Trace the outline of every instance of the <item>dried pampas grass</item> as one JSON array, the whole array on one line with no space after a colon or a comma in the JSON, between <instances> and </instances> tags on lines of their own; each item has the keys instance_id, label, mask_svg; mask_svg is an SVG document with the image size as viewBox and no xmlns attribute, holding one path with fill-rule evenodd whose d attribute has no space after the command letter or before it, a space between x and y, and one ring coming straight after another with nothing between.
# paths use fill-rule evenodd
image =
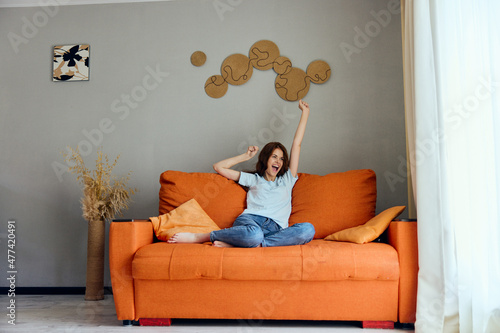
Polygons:
<instances>
[{"instance_id":1,"label":"dried pampas grass","mask_svg":"<svg viewBox=\"0 0 500 333\"><path fill-rule=\"evenodd\" d=\"M70 166L68 171L77 175L77 179L83 186L82 210L84 218L88 221L105 220L112 219L123 211L127 209L132 195L136 193L137 189L127 187L127 183L130 179L131 171L125 176L118 178L112 174L112 172L117 163L120 156L118 155L112 164L110 164L107 155L103 153L101 148L99 148L96 163L96 167L93 171L86 167L79 151L68 147L68 152L63 153L67 162Z\"/></svg>"}]
</instances>

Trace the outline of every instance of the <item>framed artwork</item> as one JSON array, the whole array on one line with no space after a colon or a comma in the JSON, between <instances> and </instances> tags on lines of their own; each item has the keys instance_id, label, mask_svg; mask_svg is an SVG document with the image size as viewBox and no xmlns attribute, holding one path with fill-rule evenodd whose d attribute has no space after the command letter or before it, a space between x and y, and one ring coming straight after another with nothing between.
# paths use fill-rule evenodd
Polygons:
<instances>
[{"instance_id":1,"label":"framed artwork","mask_svg":"<svg viewBox=\"0 0 500 333\"><path fill-rule=\"evenodd\" d=\"M76 45L60 45L54 46L53 53L53 81L89 81L89 44L78 44Z\"/></svg>"}]
</instances>

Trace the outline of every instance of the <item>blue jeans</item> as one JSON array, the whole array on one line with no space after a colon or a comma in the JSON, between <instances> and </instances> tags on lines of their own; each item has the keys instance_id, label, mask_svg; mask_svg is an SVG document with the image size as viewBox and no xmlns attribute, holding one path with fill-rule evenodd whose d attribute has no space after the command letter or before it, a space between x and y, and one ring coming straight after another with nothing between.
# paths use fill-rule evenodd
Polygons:
<instances>
[{"instance_id":1,"label":"blue jeans","mask_svg":"<svg viewBox=\"0 0 500 333\"><path fill-rule=\"evenodd\" d=\"M221 241L237 247L243 247L247 248L256 247L262 244L262 247L285 246L306 244L312 240L315 234L315 230L313 225L309 223L298 223L284 229L271 219L262 216L250 214L242 214L236 219L231 228L229 228L210 232L210 238L211 242L217 241Z\"/></svg>"}]
</instances>

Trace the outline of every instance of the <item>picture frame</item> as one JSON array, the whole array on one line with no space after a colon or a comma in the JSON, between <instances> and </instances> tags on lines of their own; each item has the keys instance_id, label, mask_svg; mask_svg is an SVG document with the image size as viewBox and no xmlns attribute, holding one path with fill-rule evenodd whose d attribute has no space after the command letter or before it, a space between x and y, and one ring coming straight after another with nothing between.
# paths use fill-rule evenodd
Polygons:
<instances>
[{"instance_id":1,"label":"picture frame","mask_svg":"<svg viewBox=\"0 0 500 333\"><path fill-rule=\"evenodd\" d=\"M90 44L73 44L71 45L57 45L53 47L53 76L52 80L55 82L74 81L89 81Z\"/></svg>"}]
</instances>

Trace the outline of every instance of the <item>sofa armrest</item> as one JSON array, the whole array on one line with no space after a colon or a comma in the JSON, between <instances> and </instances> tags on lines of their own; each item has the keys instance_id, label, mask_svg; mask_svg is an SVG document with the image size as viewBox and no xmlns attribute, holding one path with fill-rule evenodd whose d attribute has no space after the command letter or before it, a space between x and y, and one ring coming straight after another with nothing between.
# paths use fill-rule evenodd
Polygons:
<instances>
[{"instance_id":1,"label":"sofa armrest","mask_svg":"<svg viewBox=\"0 0 500 333\"><path fill-rule=\"evenodd\" d=\"M418 254L417 231L417 221L392 221L389 227L388 232L389 243L395 248L398 253L400 268L399 299L398 314L399 322L404 323L414 323L416 318L416 302L417 292L418 270Z\"/></svg>"},{"instance_id":2,"label":"sofa armrest","mask_svg":"<svg viewBox=\"0 0 500 333\"><path fill-rule=\"evenodd\" d=\"M133 220L135 221L117 222L112 222L110 227L109 238L109 257L110 273L115 306L118 320L135 320L135 315L134 288L132 273L132 261L137 250L142 247L153 242L153 226L149 220Z\"/></svg>"}]
</instances>

